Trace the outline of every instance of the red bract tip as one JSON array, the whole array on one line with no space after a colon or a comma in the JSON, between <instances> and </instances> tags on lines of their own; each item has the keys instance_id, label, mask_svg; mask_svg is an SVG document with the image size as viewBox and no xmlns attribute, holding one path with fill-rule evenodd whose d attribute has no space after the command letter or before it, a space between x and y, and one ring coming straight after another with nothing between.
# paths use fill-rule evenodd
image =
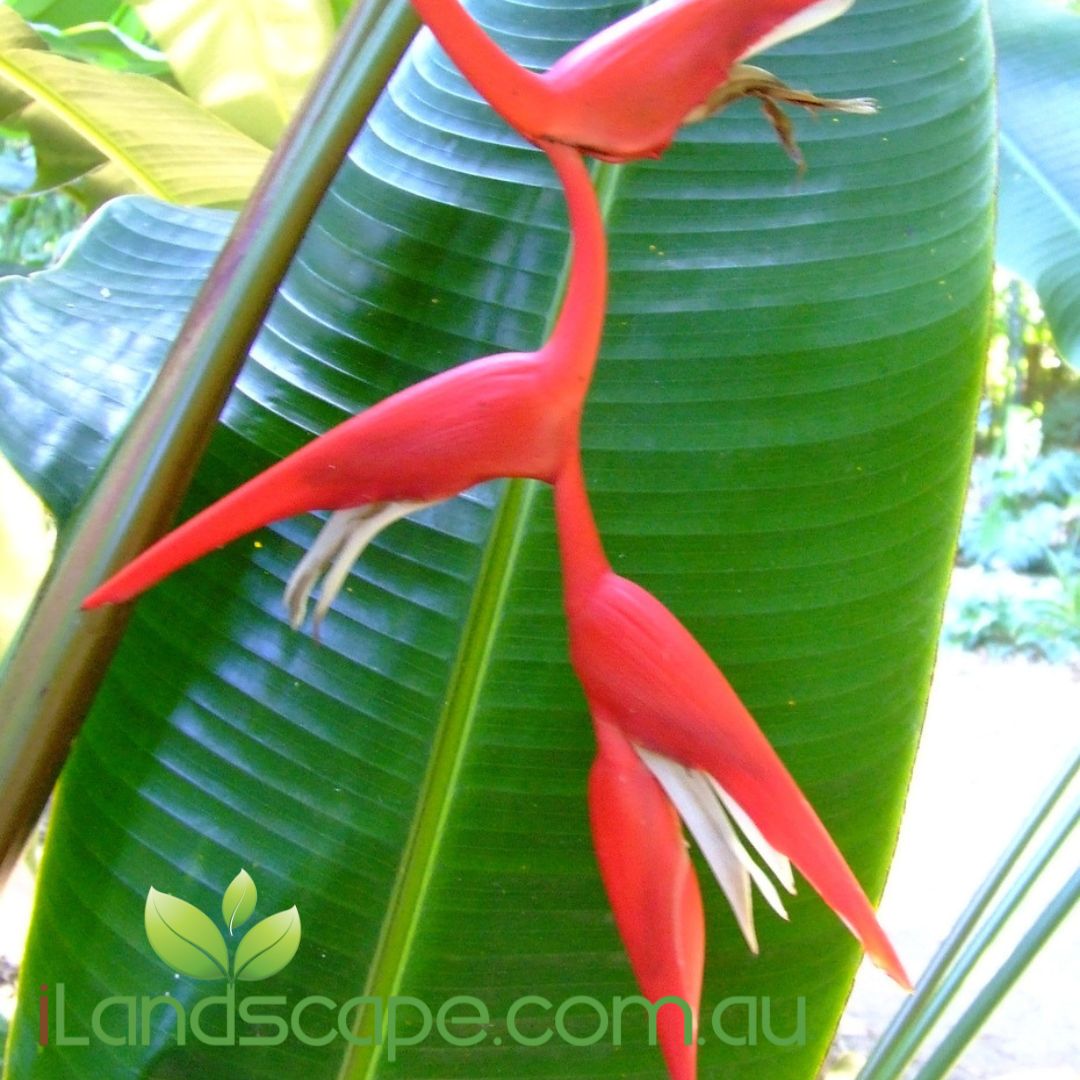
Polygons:
<instances>
[{"instance_id":1,"label":"red bract tip","mask_svg":"<svg viewBox=\"0 0 1080 1080\"><path fill-rule=\"evenodd\" d=\"M656 1031L672 1080L692 1080L696 1076L697 1032L704 958L704 923L700 890L683 838L677 812L619 727L596 718L598 753L589 778L590 822L601 875L636 978L646 998L654 1003L665 998L676 999L659 1007Z\"/></svg>"},{"instance_id":2,"label":"red bract tip","mask_svg":"<svg viewBox=\"0 0 1080 1080\"><path fill-rule=\"evenodd\" d=\"M588 503L579 459L573 454L559 472L554 490L572 661L596 721L617 728L633 746L692 831L731 904L750 947L756 951L749 892L753 881L773 908L784 914L777 888L746 849L753 848L785 889L793 889L788 858L861 942L868 955L906 989L911 985L869 902L832 839L744 705L711 659L678 620L648 592L613 572L605 556Z\"/></svg>"},{"instance_id":3,"label":"red bract tip","mask_svg":"<svg viewBox=\"0 0 1080 1080\"><path fill-rule=\"evenodd\" d=\"M854 0L658 0L601 31L567 53L543 74L532 73L509 58L481 29L456 0L412 0L415 8L469 81L504 119L527 139L560 142L607 161L622 162L661 155L681 125L710 116L738 97L759 97L789 152L795 152L789 124L776 107L776 101L791 101L806 107L867 111L873 109L867 100L844 101L820 98L806 91L793 91L765 71L738 65L742 60L781 41L810 30L848 10Z\"/></svg>"},{"instance_id":4,"label":"red bract tip","mask_svg":"<svg viewBox=\"0 0 1080 1080\"><path fill-rule=\"evenodd\" d=\"M572 443L599 346L606 298L606 248L602 220L587 170L576 151L560 146L545 146L567 196L574 251L566 297L550 339L536 352L500 354L461 365L390 397L336 427L260 474L161 539L85 599L84 609L129 600L183 566L231 540L284 517L318 509L335 510L311 553L300 565L285 594L296 625L302 620L311 591L322 572L330 567L316 616L320 618L366 543L391 522L423 506L452 497L471 486L497 477L527 477L551 481L568 444Z\"/></svg>"}]
</instances>

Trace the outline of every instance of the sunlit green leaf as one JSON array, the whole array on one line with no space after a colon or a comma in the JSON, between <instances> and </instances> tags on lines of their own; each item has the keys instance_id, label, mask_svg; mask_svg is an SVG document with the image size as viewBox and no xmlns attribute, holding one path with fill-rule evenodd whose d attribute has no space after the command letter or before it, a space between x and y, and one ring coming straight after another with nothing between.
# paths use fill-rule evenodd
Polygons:
<instances>
[{"instance_id":1,"label":"sunlit green leaf","mask_svg":"<svg viewBox=\"0 0 1080 1080\"><path fill-rule=\"evenodd\" d=\"M30 26L16 15L0 6L0 56L11 50L24 49L46 50L45 42ZM19 122L19 117L33 99L15 86L0 78L0 134L10 137L24 134L25 130Z\"/></svg>"},{"instance_id":2,"label":"sunlit green leaf","mask_svg":"<svg viewBox=\"0 0 1080 1080\"><path fill-rule=\"evenodd\" d=\"M0 49L0 82L38 104L99 153L112 161L145 191L176 202L200 205L234 205L243 201L266 161L266 149L196 106L182 94L147 76L109 71L56 56L36 48L6 46ZM0 6L0 42L10 42L18 30L18 15Z\"/></svg>"},{"instance_id":3,"label":"sunlit green leaf","mask_svg":"<svg viewBox=\"0 0 1080 1080\"><path fill-rule=\"evenodd\" d=\"M19 113L18 122L31 139L34 147L37 163L34 190L44 191L71 182L103 164L106 159L96 148L80 137L60 118L51 111L35 102L31 102Z\"/></svg>"},{"instance_id":4,"label":"sunlit green leaf","mask_svg":"<svg viewBox=\"0 0 1080 1080\"><path fill-rule=\"evenodd\" d=\"M274 145L333 39L334 19L328 0L135 0L138 13L155 36L180 84L196 102L263 144Z\"/></svg>"},{"instance_id":5,"label":"sunlit green leaf","mask_svg":"<svg viewBox=\"0 0 1080 1080\"><path fill-rule=\"evenodd\" d=\"M0 8L0 54L17 48L44 49L44 41L24 21L15 15ZM0 81L0 120L7 120L14 113L18 113L30 99L18 89Z\"/></svg>"},{"instance_id":6,"label":"sunlit green leaf","mask_svg":"<svg viewBox=\"0 0 1080 1080\"><path fill-rule=\"evenodd\" d=\"M7 5L29 21L40 22L59 28L66 28L94 21L110 21L128 5L118 0L7 0Z\"/></svg>"},{"instance_id":7,"label":"sunlit green leaf","mask_svg":"<svg viewBox=\"0 0 1080 1080\"><path fill-rule=\"evenodd\" d=\"M32 145L36 165L33 177L21 191L41 191L70 181L99 166L104 160L103 155L61 119L10 83L0 78L0 132L15 137L28 137ZM0 57L10 50L24 48L44 50L46 46L42 38L13 13L0 9ZM111 190L110 195L121 194L121 190Z\"/></svg>"},{"instance_id":8,"label":"sunlit green leaf","mask_svg":"<svg viewBox=\"0 0 1080 1080\"><path fill-rule=\"evenodd\" d=\"M48 44L51 52L72 59L83 61L114 70L133 72L161 77L170 75L169 66L159 51L130 37L111 23L94 22L62 30L38 25L37 30Z\"/></svg>"}]
</instances>

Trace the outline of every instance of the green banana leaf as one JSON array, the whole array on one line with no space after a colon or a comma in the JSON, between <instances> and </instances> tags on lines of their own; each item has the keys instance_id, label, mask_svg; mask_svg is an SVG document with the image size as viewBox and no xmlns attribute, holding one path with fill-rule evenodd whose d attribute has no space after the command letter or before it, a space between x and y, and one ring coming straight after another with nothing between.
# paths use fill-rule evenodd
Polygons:
<instances>
[{"instance_id":1,"label":"green banana leaf","mask_svg":"<svg viewBox=\"0 0 1080 1080\"><path fill-rule=\"evenodd\" d=\"M62 157L69 170L81 144L85 144L83 168L92 166L99 156L110 161L144 191L169 200L195 205L235 206L243 202L269 155L265 148L158 80L145 75L107 70L48 52L14 11L0 5L0 110L5 114L29 100L66 128L61 141ZM56 132L29 127L41 145L50 145Z\"/></svg>"},{"instance_id":2,"label":"green banana leaf","mask_svg":"<svg viewBox=\"0 0 1080 1080\"><path fill-rule=\"evenodd\" d=\"M127 5L116 0L8 0L7 6L12 8L29 21L45 23L55 27L64 29L94 21L110 21L117 17Z\"/></svg>"},{"instance_id":3,"label":"green banana leaf","mask_svg":"<svg viewBox=\"0 0 1080 1080\"><path fill-rule=\"evenodd\" d=\"M168 75L168 66L159 52L153 47L145 26L128 3L117 0L8 0L7 6L34 25L35 30L48 40L51 51L70 58L90 62L105 68L161 76Z\"/></svg>"},{"instance_id":4,"label":"green banana leaf","mask_svg":"<svg viewBox=\"0 0 1080 1080\"><path fill-rule=\"evenodd\" d=\"M94 22L61 30L50 26L38 25L37 30L49 43L50 51L67 58L90 63L108 69L154 76L171 83L171 72L162 54L148 42L149 36L145 30L141 31L142 40L128 34L112 23Z\"/></svg>"},{"instance_id":5,"label":"green banana leaf","mask_svg":"<svg viewBox=\"0 0 1080 1080\"><path fill-rule=\"evenodd\" d=\"M35 166L32 177L13 188L5 187L5 193L20 194L35 190L42 190L75 178L100 165L104 160L103 155L84 139L22 91L0 79L0 132L6 137L28 137L34 148ZM46 49L46 43L32 28L14 13L0 11L0 54L16 49Z\"/></svg>"},{"instance_id":6,"label":"green banana leaf","mask_svg":"<svg viewBox=\"0 0 1080 1080\"><path fill-rule=\"evenodd\" d=\"M1080 114L1080 14L1042 0L993 0L991 5L997 54L1001 128L1000 141L1000 206L998 230L999 260L1036 287L1060 353L1076 367L1080 366L1080 144L1075 135L1075 117Z\"/></svg>"},{"instance_id":7,"label":"green banana leaf","mask_svg":"<svg viewBox=\"0 0 1080 1080\"><path fill-rule=\"evenodd\" d=\"M135 0L135 8L168 58L171 69L188 95L202 107L266 146L274 145L303 95L308 82L332 43L335 21L329 0L191 0Z\"/></svg>"},{"instance_id":8,"label":"green banana leaf","mask_svg":"<svg viewBox=\"0 0 1080 1080\"><path fill-rule=\"evenodd\" d=\"M491 484L393 527L365 555L323 628L321 644L289 631L278 594L318 520L288 520L187 568L143 598L57 788L7 1064L8 1077L662 1077L663 1064L636 1015L615 1046L593 1006L636 991L593 865L584 802L593 741L583 699L567 666L549 492L533 482ZM750 104L686 132L662 161L630 166L605 179L613 273L603 354L585 418L585 462L597 514L615 567L653 591L689 625L744 697L873 895L882 886L924 705L970 455L989 299L993 141L988 20L980 2L868 0L839 22L787 45L766 63L790 81L829 95L875 94L881 114L798 123L810 172L799 178ZM184 509L185 516L334 423L425 375L481 354L539 344L564 277L565 225L561 199L543 157L508 134L425 36L411 51L327 198L269 315ZM67 518L138 398L228 228L229 216L132 199L99 213L62 269L0 289L0 447ZM718 892L703 873L709 932L701 1076L792 1080L814 1076L851 983L858 948L805 885L784 922L761 916L761 956L749 956ZM215 914L243 867L259 889L254 919L297 908L304 930L294 960L245 994L277 995L276 1016L318 994L297 1035L264 1046L177 1045L168 1009L126 1040L122 1003L100 1017L120 1046L90 1035L94 1007L111 995L172 995L189 1011L225 986L171 973L147 943L143 912L150 887ZM403 1047L351 1047L335 1028L335 1010L362 996L410 995L434 1011L457 994L480 999L491 1021ZM541 66L627 9L562 2L540 8L487 0L475 10L521 61ZM523 995L538 995L518 1023L536 1045L519 1045L505 1019ZM726 1040L708 1022L714 1007L750 997L722 1018ZM61 983L67 1036L88 1036L85 1046L59 1045ZM42 986L52 1021L48 1046L38 1036ZM416 1007L398 1022L415 1037Z\"/></svg>"}]
</instances>

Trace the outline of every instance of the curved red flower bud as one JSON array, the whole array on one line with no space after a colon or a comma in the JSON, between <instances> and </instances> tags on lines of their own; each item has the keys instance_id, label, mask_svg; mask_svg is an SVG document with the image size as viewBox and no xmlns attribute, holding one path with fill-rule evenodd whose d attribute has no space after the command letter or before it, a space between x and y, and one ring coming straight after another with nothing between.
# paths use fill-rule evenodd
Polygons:
<instances>
[{"instance_id":1,"label":"curved red flower bud","mask_svg":"<svg viewBox=\"0 0 1080 1080\"><path fill-rule=\"evenodd\" d=\"M732 828L735 824L787 888L791 883L784 859L789 859L861 942L868 955L903 987L911 985L865 894L818 817L727 680L682 624L652 594L613 572L604 553L587 498L579 457L574 453L560 471L555 484L555 503L572 661L595 719L619 728L666 790L695 836L734 907L751 947L755 948L748 896L744 905L737 895L748 891L750 879L768 882L759 866L750 871L751 859ZM780 900L770 883L763 891L775 907Z\"/></svg>"},{"instance_id":2,"label":"curved red flower bud","mask_svg":"<svg viewBox=\"0 0 1080 1080\"><path fill-rule=\"evenodd\" d=\"M302 620L311 588L325 567L332 563L317 615L324 612L364 545L385 526L414 510L451 497L476 484L498 477L526 477L550 481L575 434L599 346L606 301L606 246L603 224L588 172L577 152L562 146L544 146L565 190L573 239L573 257L565 299L549 339L538 351L500 354L469 362L400 392L335 427L227 495L161 539L87 597L84 608L129 600L181 567L220 546L268 523L303 512L321 509L337 510L291 581L285 595L296 625Z\"/></svg>"},{"instance_id":3,"label":"curved red flower bud","mask_svg":"<svg viewBox=\"0 0 1080 1080\"><path fill-rule=\"evenodd\" d=\"M793 91L768 73L738 62L785 39L806 32L848 10L854 0L657 0L601 31L567 53L543 74L532 73L509 58L484 32L456 0L412 0L416 10L469 81L504 119L527 139L565 143L604 160L620 162L662 155L681 125L706 118L740 96L760 98L786 149L799 160L788 123L775 104L784 100L807 107L861 112L874 111L868 99L842 100L819 98L808 91Z\"/></svg>"},{"instance_id":4,"label":"curved red flower bud","mask_svg":"<svg viewBox=\"0 0 1080 1080\"><path fill-rule=\"evenodd\" d=\"M697 1030L704 959L704 919L699 884L684 842L679 818L672 804L619 727L596 718L598 753L589 777L590 822L600 871L623 943L644 996L655 1003L666 997L676 999L659 1007L657 1022L658 1037L672 1080L693 1080L696 1075Z\"/></svg>"}]
</instances>

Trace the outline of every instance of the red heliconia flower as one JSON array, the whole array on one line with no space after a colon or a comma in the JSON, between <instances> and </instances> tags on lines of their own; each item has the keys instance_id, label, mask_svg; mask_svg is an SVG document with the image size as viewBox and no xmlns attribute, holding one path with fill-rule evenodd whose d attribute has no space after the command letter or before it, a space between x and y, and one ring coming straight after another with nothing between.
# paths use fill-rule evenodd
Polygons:
<instances>
[{"instance_id":1,"label":"red heliconia flower","mask_svg":"<svg viewBox=\"0 0 1080 1080\"><path fill-rule=\"evenodd\" d=\"M657 0L594 35L559 59L549 70L539 75L522 67L504 53L455 0L412 0L414 7L467 78L500 115L525 138L565 143L603 160L621 162L662 155L681 125L704 119L739 97L752 96L761 100L786 149L801 163L788 120L781 114L776 102L855 112L874 112L873 103L867 99L828 99L790 88L766 71L739 62L779 42L812 29L846 11L855 0Z\"/></svg>"},{"instance_id":2,"label":"red heliconia flower","mask_svg":"<svg viewBox=\"0 0 1080 1080\"><path fill-rule=\"evenodd\" d=\"M236 489L158 541L93 592L83 603L84 609L129 600L183 566L222 545L264 525L298 513L320 509L335 510L287 586L286 599L295 627L303 621L309 596L320 575L329 567L315 615L316 626L367 543L388 524L420 508L452 497L472 486L497 477L523 477L551 481L576 430L599 347L606 302L606 246L603 224L587 169L577 151L553 144L544 147L561 180L567 200L573 240L573 256L565 300L549 340L536 352L499 354L463 364L394 395L347 420Z\"/></svg>"},{"instance_id":3,"label":"red heliconia flower","mask_svg":"<svg viewBox=\"0 0 1080 1080\"><path fill-rule=\"evenodd\" d=\"M725 677L681 623L650 593L613 571L603 550L587 498L579 456L572 453L555 482L555 504L572 663L584 689L597 731L599 750L590 785L590 815L602 876L634 971L648 997L678 995L697 1012L703 945L696 885L690 885L672 805L689 827L729 901L751 950L757 951L750 897L751 881L780 914L785 914L776 886L746 849L751 846L784 888L794 891L789 859L859 940L870 957L904 987L911 985L865 894L818 817ZM669 1020L663 1047L673 1079L693 1077L695 1050L675 1022Z\"/></svg>"}]
</instances>

